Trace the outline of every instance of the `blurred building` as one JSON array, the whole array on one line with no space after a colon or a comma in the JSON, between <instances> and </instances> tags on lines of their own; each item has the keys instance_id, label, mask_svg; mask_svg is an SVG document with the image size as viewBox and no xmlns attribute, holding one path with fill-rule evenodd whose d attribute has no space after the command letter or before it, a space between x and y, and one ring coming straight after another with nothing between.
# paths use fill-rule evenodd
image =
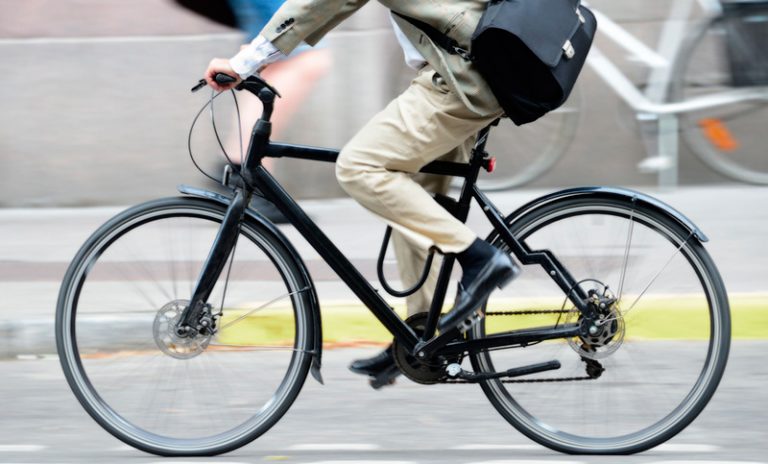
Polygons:
<instances>
[{"instance_id":1,"label":"blurred building","mask_svg":"<svg viewBox=\"0 0 768 464\"><path fill-rule=\"evenodd\" d=\"M0 0L0 88L0 206L128 204L153 197L173 195L177 183L204 184L204 179L194 169L187 156L187 136L191 120L208 95L188 93L212 57L233 55L242 40L239 32L211 23L177 7L171 0ZM387 10L373 0L324 41L333 52L335 66L314 91L283 140L297 143L341 147L365 121L405 87L413 74L403 63L401 52L391 32ZM646 153L639 139L635 115L587 69L579 86L581 120L573 143L556 167L531 185L547 188L578 184L655 185L656 175L639 173L636 166ZM669 1L620 2L601 0L593 3L653 47L669 9ZM275 168L276 176L298 197L342 196L333 176L333 166L280 159ZM214 166L216 150L207 116L202 118L194 138L196 152L205 166ZM682 152L681 181L687 183L724 181ZM515 129L509 123L492 134L500 164L505 162L503 148L515 143ZM648 71L625 59L624 51L606 46L606 52L624 64L622 69L642 85ZM218 111L224 127L227 120L225 101Z\"/></svg>"}]
</instances>

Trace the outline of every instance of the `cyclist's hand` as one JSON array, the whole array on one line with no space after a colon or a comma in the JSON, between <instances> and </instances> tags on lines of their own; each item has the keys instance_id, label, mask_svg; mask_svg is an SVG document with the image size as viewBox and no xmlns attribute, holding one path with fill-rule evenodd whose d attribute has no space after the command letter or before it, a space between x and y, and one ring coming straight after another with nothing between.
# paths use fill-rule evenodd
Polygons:
<instances>
[{"instance_id":1,"label":"cyclist's hand","mask_svg":"<svg viewBox=\"0 0 768 464\"><path fill-rule=\"evenodd\" d=\"M205 79L208 85L217 91L223 91L231 89L238 85L242 80L236 72L231 67L228 59L214 58L209 64L205 74ZM214 78L217 73L223 73L235 78L234 82L227 84L220 84L216 82Z\"/></svg>"}]
</instances>

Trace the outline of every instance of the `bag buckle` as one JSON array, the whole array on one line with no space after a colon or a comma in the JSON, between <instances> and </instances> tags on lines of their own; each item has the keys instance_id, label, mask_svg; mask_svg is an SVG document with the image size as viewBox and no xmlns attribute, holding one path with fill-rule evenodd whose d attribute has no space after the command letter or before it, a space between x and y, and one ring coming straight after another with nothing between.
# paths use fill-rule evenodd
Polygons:
<instances>
[{"instance_id":1,"label":"bag buckle","mask_svg":"<svg viewBox=\"0 0 768 464\"><path fill-rule=\"evenodd\" d=\"M470 61L471 61L471 55L469 51L460 47L461 46L453 46L453 51L459 56L465 60Z\"/></svg>"},{"instance_id":2,"label":"bag buckle","mask_svg":"<svg viewBox=\"0 0 768 464\"><path fill-rule=\"evenodd\" d=\"M586 19L583 15L579 6L578 8L577 6L576 13L581 23L584 24L586 23Z\"/></svg>"},{"instance_id":3,"label":"bag buckle","mask_svg":"<svg viewBox=\"0 0 768 464\"><path fill-rule=\"evenodd\" d=\"M571 59L575 56L576 52L570 40L567 40L565 44L564 44L562 48L567 59Z\"/></svg>"}]
</instances>

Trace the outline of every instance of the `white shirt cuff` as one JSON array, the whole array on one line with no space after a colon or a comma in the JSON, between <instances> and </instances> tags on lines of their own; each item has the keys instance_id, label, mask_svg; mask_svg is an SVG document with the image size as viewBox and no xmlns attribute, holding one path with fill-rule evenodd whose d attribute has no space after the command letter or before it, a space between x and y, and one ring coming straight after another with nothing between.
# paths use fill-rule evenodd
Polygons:
<instances>
[{"instance_id":1,"label":"white shirt cuff","mask_svg":"<svg viewBox=\"0 0 768 464\"><path fill-rule=\"evenodd\" d=\"M243 80L257 72L260 68L285 56L273 44L264 37L260 35L237 54L229 60L230 66Z\"/></svg>"}]
</instances>

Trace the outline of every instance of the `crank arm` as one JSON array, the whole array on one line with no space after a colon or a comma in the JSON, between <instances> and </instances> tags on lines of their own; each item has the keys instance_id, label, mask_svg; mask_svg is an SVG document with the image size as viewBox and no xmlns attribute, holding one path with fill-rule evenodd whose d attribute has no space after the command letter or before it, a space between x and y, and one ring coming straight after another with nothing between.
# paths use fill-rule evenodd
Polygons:
<instances>
[{"instance_id":1,"label":"crank arm","mask_svg":"<svg viewBox=\"0 0 768 464\"><path fill-rule=\"evenodd\" d=\"M561 368L561 363L556 360L540 363L510 369L506 371L486 374L478 374L464 370L457 364L451 364L446 369L449 378L453 378L462 379L471 382L476 382L504 378L511 378L529 375L552 370L556 370Z\"/></svg>"}]
</instances>

